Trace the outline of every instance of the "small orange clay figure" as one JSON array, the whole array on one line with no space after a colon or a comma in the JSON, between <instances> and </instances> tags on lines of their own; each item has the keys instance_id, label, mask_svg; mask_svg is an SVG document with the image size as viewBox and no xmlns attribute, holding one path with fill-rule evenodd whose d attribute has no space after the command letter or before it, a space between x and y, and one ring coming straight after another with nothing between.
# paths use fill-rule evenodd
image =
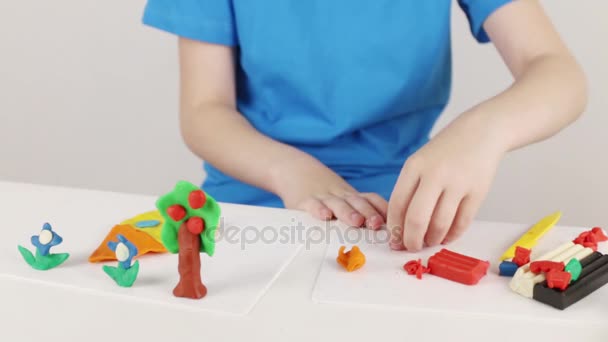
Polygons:
<instances>
[{"instance_id":1,"label":"small orange clay figure","mask_svg":"<svg viewBox=\"0 0 608 342\"><path fill-rule=\"evenodd\" d=\"M358 246L353 246L349 252L345 253L344 254L345 246L340 246L339 253L337 258L337 262L349 272L354 271L362 267L365 263L365 256L360 250Z\"/></svg>"}]
</instances>

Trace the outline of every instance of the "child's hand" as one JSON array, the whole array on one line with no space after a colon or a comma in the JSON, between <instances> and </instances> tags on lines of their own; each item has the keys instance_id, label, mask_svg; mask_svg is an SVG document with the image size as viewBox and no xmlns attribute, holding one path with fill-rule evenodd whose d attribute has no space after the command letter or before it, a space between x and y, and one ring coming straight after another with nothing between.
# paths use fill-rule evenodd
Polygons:
<instances>
[{"instance_id":1,"label":"child's hand","mask_svg":"<svg viewBox=\"0 0 608 342\"><path fill-rule=\"evenodd\" d=\"M491 131L491 114L479 117L480 113L466 113L441 132L426 145L410 157L404 165L389 202L387 227L391 233L390 248L395 249L420 250L424 244L431 246L454 240L466 230L476 214L489 188L500 160L506 151L505 144L496 132Z\"/></svg>"},{"instance_id":2,"label":"child's hand","mask_svg":"<svg viewBox=\"0 0 608 342\"><path fill-rule=\"evenodd\" d=\"M274 173L276 194L283 200L286 208L295 209L306 211L318 219L327 220L335 218L349 225L357 227L366 226L372 229L379 229L384 223L386 219L388 202L376 193L359 193L337 174L312 157L305 155L277 167Z\"/></svg>"}]
</instances>

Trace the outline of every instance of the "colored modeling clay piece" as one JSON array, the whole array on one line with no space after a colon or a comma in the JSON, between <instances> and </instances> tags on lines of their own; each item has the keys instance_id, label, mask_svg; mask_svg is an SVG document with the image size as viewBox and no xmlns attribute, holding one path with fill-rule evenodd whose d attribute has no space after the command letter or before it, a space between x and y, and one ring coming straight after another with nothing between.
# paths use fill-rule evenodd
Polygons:
<instances>
[{"instance_id":1,"label":"colored modeling clay piece","mask_svg":"<svg viewBox=\"0 0 608 342\"><path fill-rule=\"evenodd\" d=\"M605 232L599 227L595 227L590 230L582 233L572 242L583 245L584 247L588 247L597 252L597 246L599 242L607 241L608 239Z\"/></svg>"},{"instance_id":2,"label":"colored modeling clay piece","mask_svg":"<svg viewBox=\"0 0 608 342\"><path fill-rule=\"evenodd\" d=\"M172 253L179 253L178 268L180 279L173 291L174 296L196 299L203 298L207 293L207 289L201 280L201 271L200 252L213 256L215 249L215 233L218 226L221 212L218 204L212 197L205 194L195 185L181 180L176 185L173 191L159 198L156 204L164 220L161 237L165 248Z\"/></svg>"},{"instance_id":3,"label":"colored modeling clay piece","mask_svg":"<svg viewBox=\"0 0 608 342\"><path fill-rule=\"evenodd\" d=\"M422 265L421 260L422 259L416 259L418 260L414 260L408 261L405 265L404 263L403 269L410 275L415 275L417 279L422 279L422 274L430 272L429 268L426 267Z\"/></svg>"},{"instance_id":4,"label":"colored modeling clay piece","mask_svg":"<svg viewBox=\"0 0 608 342\"><path fill-rule=\"evenodd\" d=\"M534 288L533 298L536 300L556 308L562 310L579 301L603 286L608 282L608 255L603 255L597 251L580 261L583 268L578 280L572 282L566 290L562 291L558 289L551 289L546 282L537 284Z\"/></svg>"},{"instance_id":5,"label":"colored modeling clay piece","mask_svg":"<svg viewBox=\"0 0 608 342\"><path fill-rule=\"evenodd\" d=\"M582 271L582 266L579 260L575 259L571 259L565 267L565 271L570 273L572 277L571 282L575 281L579 278L580 274Z\"/></svg>"},{"instance_id":6,"label":"colored modeling clay piece","mask_svg":"<svg viewBox=\"0 0 608 342\"><path fill-rule=\"evenodd\" d=\"M540 271L544 267L548 267L545 269L550 269L555 266L547 266L542 261L551 261L558 264L562 263L566 264L572 259L580 260L590 255L593 251L580 245L569 242L564 244L540 257L536 261L541 261L534 269L536 271ZM510 283L510 288L514 291L528 298L532 298L535 285L545 281L546 277L546 273L533 273L531 269L532 262L519 268L513 277Z\"/></svg>"},{"instance_id":7,"label":"colored modeling clay piece","mask_svg":"<svg viewBox=\"0 0 608 342\"><path fill-rule=\"evenodd\" d=\"M119 261L118 266L119 267L103 266L104 272L112 278L119 286L126 287L131 287L135 281L137 277L139 269L139 260L132 264L132 260L138 253L136 246L125 238L123 235L117 235L118 242L109 241L108 246L115 254L116 259Z\"/></svg>"},{"instance_id":8,"label":"colored modeling clay piece","mask_svg":"<svg viewBox=\"0 0 608 342\"><path fill-rule=\"evenodd\" d=\"M150 253L163 253L167 252L162 243L161 235L162 225L164 221L159 211L155 210L144 213L123 221L118 225L114 226L97 248L89 257L89 262L96 263L94 262L111 261L116 260L115 254L108 248L107 243L116 240L118 234L122 234L130 241L137 245L139 252L138 256Z\"/></svg>"},{"instance_id":9,"label":"colored modeling clay piece","mask_svg":"<svg viewBox=\"0 0 608 342\"><path fill-rule=\"evenodd\" d=\"M593 251L597 251L597 243L593 242L584 242L581 244L585 247L592 249Z\"/></svg>"},{"instance_id":10,"label":"colored modeling clay piece","mask_svg":"<svg viewBox=\"0 0 608 342\"><path fill-rule=\"evenodd\" d=\"M517 246L515 251L515 255L512 261L518 266L522 266L530 262L530 258L531 250L523 247Z\"/></svg>"},{"instance_id":11,"label":"colored modeling clay piece","mask_svg":"<svg viewBox=\"0 0 608 342\"><path fill-rule=\"evenodd\" d=\"M608 237L604 231L599 227L595 227L590 230L582 233L574 240L579 240L593 242L599 242L608 241Z\"/></svg>"},{"instance_id":12,"label":"colored modeling clay piece","mask_svg":"<svg viewBox=\"0 0 608 342\"><path fill-rule=\"evenodd\" d=\"M582 233L581 233L573 242L580 244L582 244L586 242L593 243L597 243L597 239L595 235L590 231L586 231Z\"/></svg>"},{"instance_id":13,"label":"colored modeling clay piece","mask_svg":"<svg viewBox=\"0 0 608 342\"><path fill-rule=\"evenodd\" d=\"M121 235L139 247L137 255L133 256L140 256L149 253L161 253L166 252L164 246L148 234L129 225L118 225L113 227L102 243L89 257L89 262L116 261L116 255L108 246L109 242L117 240L119 235Z\"/></svg>"},{"instance_id":14,"label":"colored modeling clay piece","mask_svg":"<svg viewBox=\"0 0 608 342\"><path fill-rule=\"evenodd\" d=\"M166 212L169 217L174 221L180 221L185 218L186 214L186 210L183 206L175 204L167 208Z\"/></svg>"},{"instance_id":15,"label":"colored modeling clay piece","mask_svg":"<svg viewBox=\"0 0 608 342\"><path fill-rule=\"evenodd\" d=\"M164 220L158 210L150 211L136 216L123 221L118 224L123 225L129 225L136 229L146 233L152 237L158 242L162 245L162 240L161 235L162 227ZM137 227L137 223L142 221L158 221L159 225L153 227L149 227L143 228Z\"/></svg>"},{"instance_id":16,"label":"colored modeling clay piece","mask_svg":"<svg viewBox=\"0 0 608 342\"><path fill-rule=\"evenodd\" d=\"M546 278L547 286L552 289L555 288L559 289L563 291L567 288L572 278L571 274L567 272L563 271L558 271L552 270L546 274Z\"/></svg>"},{"instance_id":17,"label":"colored modeling clay piece","mask_svg":"<svg viewBox=\"0 0 608 342\"><path fill-rule=\"evenodd\" d=\"M540 261L535 261L530 263L530 271L534 273L539 273L544 272L546 273L552 271L563 271L565 266L566 265L562 262L558 262L542 260Z\"/></svg>"},{"instance_id":18,"label":"colored modeling clay piece","mask_svg":"<svg viewBox=\"0 0 608 342\"><path fill-rule=\"evenodd\" d=\"M597 252L597 240L595 236L590 232L592 231L587 231L582 233L574 240L573 241L574 243L579 244L592 249Z\"/></svg>"},{"instance_id":19,"label":"colored modeling clay piece","mask_svg":"<svg viewBox=\"0 0 608 342\"><path fill-rule=\"evenodd\" d=\"M135 226L139 228L148 228L160 226L161 222L157 220L146 220L144 221L139 221L135 223Z\"/></svg>"},{"instance_id":20,"label":"colored modeling clay piece","mask_svg":"<svg viewBox=\"0 0 608 342\"><path fill-rule=\"evenodd\" d=\"M460 254L445 249L442 250L429 258L428 265L431 274L450 280L468 285L473 285L478 283L481 278L485 275L490 264L486 261L484 261Z\"/></svg>"},{"instance_id":21,"label":"colored modeling clay piece","mask_svg":"<svg viewBox=\"0 0 608 342\"><path fill-rule=\"evenodd\" d=\"M602 228L598 227L594 227L591 231L595 236L598 242L601 242L608 241L608 235L604 232Z\"/></svg>"},{"instance_id":22,"label":"colored modeling clay piece","mask_svg":"<svg viewBox=\"0 0 608 342\"><path fill-rule=\"evenodd\" d=\"M535 246L538 240L547 232L554 227L561 217L561 212L556 212L542 219L538 222L532 227L516 242L504 253L500 259L501 261L511 259L515 256L515 251L518 246L524 248L530 249Z\"/></svg>"},{"instance_id":23,"label":"colored modeling clay piece","mask_svg":"<svg viewBox=\"0 0 608 342\"><path fill-rule=\"evenodd\" d=\"M186 222L186 226L189 232L196 235L202 233L204 229L204 221L199 217L192 217Z\"/></svg>"},{"instance_id":24,"label":"colored modeling clay piece","mask_svg":"<svg viewBox=\"0 0 608 342\"><path fill-rule=\"evenodd\" d=\"M563 252L576 245L572 242L566 242L555 249L548 252L535 259L534 261L543 260L551 260L556 257ZM530 262L528 264L521 266L517 271L514 277L518 277L530 272L529 265L530 267Z\"/></svg>"},{"instance_id":25,"label":"colored modeling clay piece","mask_svg":"<svg viewBox=\"0 0 608 342\"><path fill-rule=\"evenodd\" d=\"M344 252L346 248L345 246L341 246L338 253L337 262L349 272L351 272L360 269L364 265L366 260L364 254L360 250L358 246L353 246L349 252Z\"/></svg>"},{"instance_id":26,"label":"colored modeling clay piece","mask_svg":"<svg viewBox=\"0 0 608 342\"><path fill-rule=\"evenodd\" d=\"M189 195L188 200L190 207L194 209L198 209L202 208L206 200L206 196L204 192L201 190L195 190L197 191L192 191Z\"/></svg>"},{"instance_id":27,"label":"colored modeling clay piece","mask_svg":"<svg viewBox=\"0 0 608 342\"><path fill-rule=\"evenodd\" d=\"M512 277L516 272L519 266L513 262L509 261L502 261L500 265L499 266L499 275L504 276Z\"/></svg>"},{"instance_id":28,"label":"colored modeling clay piece","mask_svg":"<svg viewBox=\"0 0 608 342\"><path fill-rule=\"evenodd\" d=\"M56 267L60 265L68 259L69 254L67 253L50 254L50 249L62 243L63 239L58 234L53 231L51 226L49 223L45 223L39 235L31 237L31 242L36 248L35 256L31 251L22 246L18 246L18 250L26 262L33 268L37 270L48 270Z\"/></svg>"}]
</instances>

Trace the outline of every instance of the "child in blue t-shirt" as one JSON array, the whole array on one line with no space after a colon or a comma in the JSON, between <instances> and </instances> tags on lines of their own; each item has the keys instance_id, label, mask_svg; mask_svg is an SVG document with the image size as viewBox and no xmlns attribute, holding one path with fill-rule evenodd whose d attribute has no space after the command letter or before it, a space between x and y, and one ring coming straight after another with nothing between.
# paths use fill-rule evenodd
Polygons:
<instances>
[{"instance_id":1,"label":"child in blue t-shirt","mask_svg":"<svg viewBox=\"0 0 608 342\"><path fill-rule=\"evenodd\" d=\"M457 0L469 21L472 33L479 42L493 42L515 79L508 89L468 110L429 141L429 132L449 99L451 79L450 17L452 0L262 0L148 0L143 23L179 35L180 93L180 118L182 135L189 148L204 160L207 177L203 188L220 201L302 209L321 219L336 218L354 226L365 226L375 229L387 224L391 232L391 248L413 250L454 240L468 227L487 193L501 158L509 151L549 137L575 120L583 111L587 98L583 73L545 15L537 0Z\"/></svg>"}]
</instances>

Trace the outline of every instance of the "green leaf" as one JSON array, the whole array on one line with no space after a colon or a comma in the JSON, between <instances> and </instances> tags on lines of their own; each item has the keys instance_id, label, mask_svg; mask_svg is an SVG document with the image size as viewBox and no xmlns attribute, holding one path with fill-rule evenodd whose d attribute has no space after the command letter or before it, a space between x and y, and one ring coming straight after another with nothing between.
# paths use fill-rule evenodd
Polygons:
<instances>
[{"instance_id":1,"label":"green leaf","mask_svg":"<svg viewBox=\"0 0 608 342\"><path fill-rule=\"evenodd\" d=\"M185 181L179 181L171 192L164 195L157 200L156 205L161 215L164 219L164 224L161 233L161 239L166 249L172 253L179 253L178 232L180 225L191 217L195 216L194 209L191 208L188 202L188 197L191 191L198 190L200 189L193 184ZM167 210L170 206L178 204L184 207L186 211L185 217L181 220L176 222L167 214Z\"/></svg>"},{"instance_id":2,"label":"green leaf","mask_svg":"<svg viewBox=\"0 0 608 342\"><path fill-rule=\"evenodd\" d=\"M18 246L19 251L22 256L27 263L33 268L37 270L48 270L56 267L60 265L68 259L69 255L68 253L49 254L45 256L41 256L37 248L35 256L27 249L21 246Z\"/></svg>"},{"instance_id":3,"label":"green leaf","mask_svg":"<svg viewBox=\"0 0 608 342\"><path fill-rule=\"evenodd\" d=\"M205 229L201 235L201 252L206 252L209 256L213 256L215 249L215 243L216 231L218 227L221 214L221 209L218 203L211 197L207 195L207 200L205 204L201 210L202 211L201 215L205 223Z\"/></svg>"},{"instance_id":4,"label":"green leaf","mask_svg":"<svg viewBox=\"0 0 608 342\"><path fill-rule=\"evenodd\" d=\"M69 255L68 253L64 253L50 254L43 256L39 254L38 249L36 252L36 263L32 267L39 270L48 270L56 267L60 265L68 259Z\"/></svg>"},{"instance_id":5,"label":"green leaf","mask_svg":"<svg viewBox=\"0 0 608 342\"><path fill-rule=\"evenodd\" d=\"M104 272L114 280L119 286L124 287L131 287L134 283L137 278L138 273L139 269L139 261L136 261L130 269L125 269L121 267L103 266Z\"/></svg>"},{"instance_id":6,"label":"green leaf","mask_svg":"<svg viewBox=\"0 0 608 342\"><path fill-rule=\"evenodd\" d=\"M51 254L47 255L48 264L53 268L60 265L68 259L69 255L68 253L58 253L56 254Z\"/></svg>"},{"instance_id":7,"label":"green leaf","mask_svg":"<svg viewBox=\"0 0 608 342\"><path fill-rule=\"evenodd\" d=\"M115 280L116 280L118 269L119 268L115 267L104 265L103 267L103 271L110 277Z\"/></svg>"},{"instance_id":8,"label":"green leaf","mask_svg":"<svg viewBox=\"0 0 608 342\"><path fill-rule=\"evenodd\" d=\"M188 201L189 194L193 191L201 189L194 184L184 181L179 181L176 185L173 191L160 197L157 201L156 205L165 222L161 232L161 238L166 249L172 253L179 253L178 231L182 223L192 217L201 217L205 223L205 229L201 236L201 247L200 252L206 253L210 256L214 254L215 248L215 232L219 223L221 212L220 207L216 201L206 193L206 200L205 204L202 208L196 209L191 208ZM186 209L186 216L181 220L177 222L167 215L167 209L171 206L178 204L182 206Z\"/></svg>"},{"instance_id":9,"label":"green leaf","mask_svg":"<svg viewBox=\"0 0 608 342\"><path fill-rule=\"evenodd\" d=\"M30 250L26 249L26 248L19 245L18 248L19 251L22 256L26 262L27 263L31 266L34 267L35 263L36 263L36 259Z\"/></svg>"},{"instance_id":10,"label":"green leaf","mask_svg":"<svg viewBox=\"0 0 608 342\"><path fill-rule=\"evenodd\" d=\"M165 247L169 252L174 254L179 252L178 233L179 226L169 221L170 219L164 217L164 223L161 232L161 238L162 242Z\"/></svg>"}]
</instances>

